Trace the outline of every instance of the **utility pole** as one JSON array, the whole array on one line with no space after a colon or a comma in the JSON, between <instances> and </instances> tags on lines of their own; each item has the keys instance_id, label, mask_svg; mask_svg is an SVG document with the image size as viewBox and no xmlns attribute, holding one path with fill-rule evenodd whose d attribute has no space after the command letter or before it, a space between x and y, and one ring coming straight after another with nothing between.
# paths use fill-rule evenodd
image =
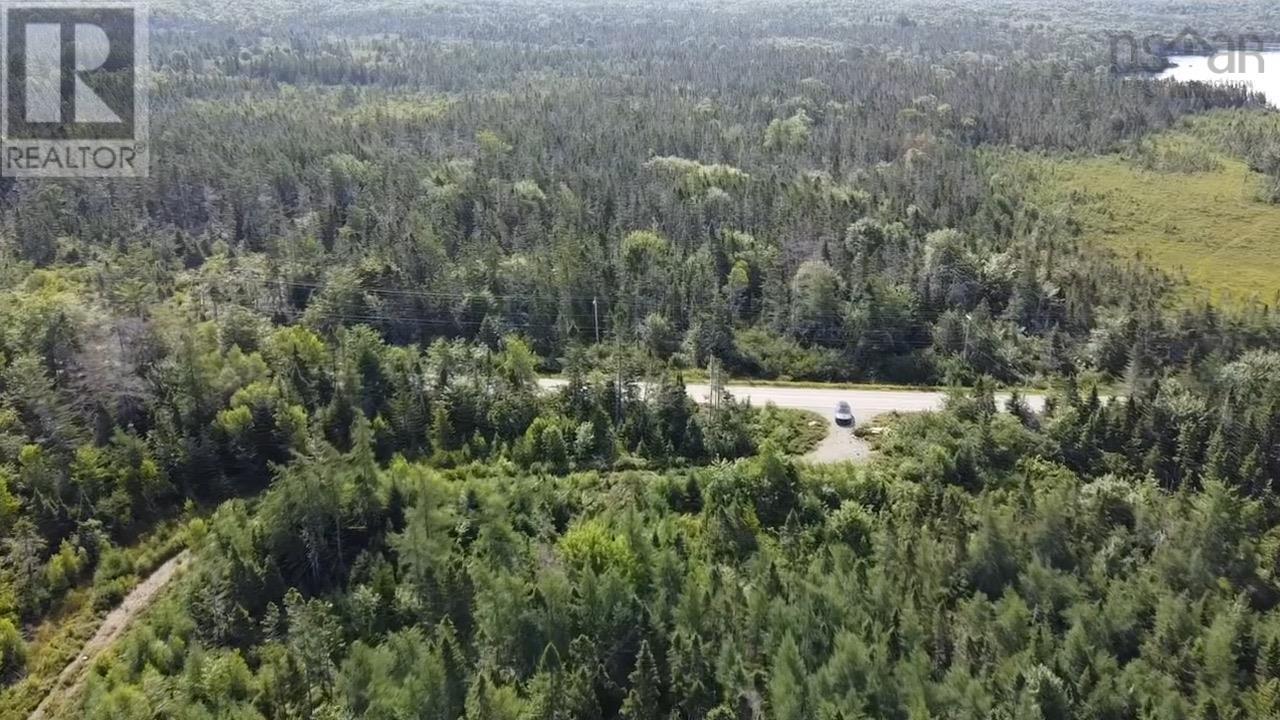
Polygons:
<instances>
[{"instance_id":1,"label":"utility pole","mask_svg":"<svg viewBox=\"0 0 1280 720\"><path fill-rule=\"evenodd\" d=\"M598 297L593 297L593 309L595 333L595 342L598 346L600 342L599 313L598 310Z\"/></svg>"},{"instance_id":2,"label":"utility pole","mask_svg":"<svg viewBox=\"0 0 1280 720\"><path fill-rule=\"evenodd\" d=\"M616 325L614 329L615 339L616 385L615 414L615 427L620 427L622 423L623 407L623 366L621 350L621 336Z\"/></svg>"},{"instance_id":3,"label":"utility pole","mask_svg":"<svg viewBox=\"0 0 1280 720\"><path fill-rule=\"evenodd\" d=\"M721 371L719 360L713 355L710 360L708 370L710 387L709 398L710 406L713 413L718 411L722 403L723 392L722 383L720 375Z\"/></svg>"}]
</instances>

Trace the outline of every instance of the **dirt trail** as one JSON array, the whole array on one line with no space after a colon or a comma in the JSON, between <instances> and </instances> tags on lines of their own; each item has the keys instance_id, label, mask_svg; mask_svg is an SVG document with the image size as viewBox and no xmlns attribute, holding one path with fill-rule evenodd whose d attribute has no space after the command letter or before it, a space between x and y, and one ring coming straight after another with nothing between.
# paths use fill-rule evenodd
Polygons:
<instances>
[{"instance_id":1,"label":"dirt trail","mask_svg":"<svg viewBox=\"0 0 1280 720\"><path fill-rule=\"evenodd\" d=\"M869 442L856 436L851 428L838 426L833 420L829 420L829 425L826 437L809 453L802 457L805 461L822 464L849 461L865 461L870 459L872 455L872 447Z\"/></svg>"},{"instance_id":2,"label":"dirt trail","mask_svg":"<svg viewBox=\"0 0 1280 720\"><path fill-rule=\"evenodd\" d=\"M67 702L79 696L83 689L94 660L114 644L140 615L153 604L162 590L189 561L189 552L184 550L163 564L133 589L120 604L108 614L94 635L83 647L72 662L63 669L48 694L27 720L43 720L54 716L54 711Z\"/></svg>"}]
</instances>

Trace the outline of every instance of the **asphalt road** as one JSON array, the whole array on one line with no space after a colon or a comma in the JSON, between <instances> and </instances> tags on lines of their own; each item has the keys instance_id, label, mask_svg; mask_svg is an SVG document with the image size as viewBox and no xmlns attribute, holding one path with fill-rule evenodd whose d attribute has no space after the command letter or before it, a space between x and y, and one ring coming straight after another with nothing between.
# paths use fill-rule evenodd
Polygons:
<instances>
[{"instance_id":1,"label":"asphalt road","mask_svg":"<svg viewBox=\"0 0 1280 720\"><path fill-rule=\"evenodd\" d=\"M850 429L836 426L832 415L838 402L848 402L858 423L864 423L877 416L893 412L904 413L936 411L943 407L946 395L940 392L928 391L866 389L754 385L728 385L725 389L738 401L750 401L752 405L763 406L771 403L779 407L811 411L821 415L829 425L827 437L805 459L816 462L834 462L863 459L871 453L869 444L853 435ZM704 384L688 384L685 389L699 403L706 403L710 394L709 386ZM1030 407L1037 412L1043 409L1044 396L1028 395L1026 399ZM564 382L556 379L544 379L539 382L545 388L559 387ZM1008 394L997 394L997 401L1002 407L1008 399Z\"/></svg>"}]
</instances>

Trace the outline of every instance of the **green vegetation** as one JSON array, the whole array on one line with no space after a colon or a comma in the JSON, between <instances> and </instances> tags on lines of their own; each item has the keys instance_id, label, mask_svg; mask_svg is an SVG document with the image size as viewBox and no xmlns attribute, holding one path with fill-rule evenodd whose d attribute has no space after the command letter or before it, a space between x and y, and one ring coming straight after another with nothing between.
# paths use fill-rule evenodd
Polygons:
<instances>
[{"instance_id":1,"label":"green vegetation","mask_svg":"<svg viewBox=\"0 0 1280 720\"><path fill-rule=\"evenodd\" d=\"M151 176L136 181L0 180L0 714L23 716L102 614L190 534L193 568L62 710L86 718L435 718L439 720L825 720L945 718L1160 720L1280 717L1280 502L1280 316L1271 304L1280 270L1266 243L1280 226L1280 117L1243 88L1148 81L1128 74L1150 57L1112 58L1107 31L1274 25L1268 3L1014 3L980 6L926 0L862 3L471 2L169 2L156 8ZM799 463L829 429L825 416L737 402L724 389L728 376L770 382L892 384L953 389L946 412L895 418L870 465ZM1055 387L1044 413L1018 398L997 409L993 387ZM689 399L687 377L712 377L707 407Z\"/></svg>"},{"instance_id":2,"label":"green vegetation","mask_svg":"<svg viewBox=\"0 0 1280 720\"><path fill-rule=\"evenodd\" d=\"M580 350L564 361L566 384L556 393L538 393L535 371L541 362L517 336L505 338L498 352L460 342L438 341L425 350L389 345L367 327L344 329L327 339L300 325L275 327L244 309L230 309L216 321L194 319L182 293L147 307L148 327L104 319L110 305L75 270L35 270L21 284L0 293L13 332L3 336L4 373L0 373L0 498L6 557L0 576L0 672L13 683L0 696L5 714L30 712L99 621L144 576L177 550L183 533L169 528L187 503L214 504L232 496L253 496L267 486L274 469L299 455L315 456L322 464L358 440L372 448L369 464L401 456L449 468L481 465L558 473L597 468L681 466L749 455L765 444L798 454L817 442L808 417L795 411L751 407L728 400L708 410L694 406L678 375L667 373L641 389L642 358L624 358L620 385L610 384ZM146 364L128 368L136 350L147 354Z\"/></svg>"},{"instance_id":3,"label":"green vegetation","mask_svg":"<svg viewBox=\"0 0 1280 720\"><path fill-rule=\"evenodd\" d=\"M1126 261L1139 260L1186 279L1186 286L1178 293L1186 300L1236 306L1250 302L1273 303L1280 292L1280 256L1276 251L1277 230L1280 226L1280 206L1272 201L1272 177L1254 170L1241 154L1229 154L1219 149L1230 114L1195 119L1187 128L1138 141L1125 155L1075 158L1000 154L995 162L1004 166L1010 178L1033 185L1032 194L1050 211L1078 225L1083 240L1105 247Z\"/></svg>"},{"instance_id":4,"label":"green vegetation","mask_svg":"<svg viewBox=\"0 0 1280 720\"><path fill-rule=\"evenodd\" d=\"M578 718L917 717L1266 717L1276 709L1280 663L1280 518L1265 486L1251 484L1275 468L1235 466L1232 447L1215 440L1208 458L1166 454L1162 431L1214 424L1214 411L1186 406L1186 389L1172 387L1106 406L1089 394L1066 395L1045 418L996 414L989 394L955 400L947 413L907 418L887 442L887 459L872 467L801 470L775 454L692 471L529 476L486 467L444 472L397 460L384 469L359 470L373 449L358 443L343 458L301 460L282 473L255 513L236 501L216 514L192 576L96 670L79 717L113 719L155 716L316 717ZM1224 370L1212 393L1256 392L1280 401L1280 381L1256 374L1280 362L1273 354ZM1176 401L1192 414L1172 422L1164 415Z\"/></svg>"},{"instance_id":5,"label":"green vegetation","mask_svg":"<svg viewBox=\"0 0 1280 720\"><path fill-rule=\"evenodd\" d=\"M56 678L98 628L108 611L143 578L179 551L187 540L186 527L173 523L163 523L132 547L107 550L92 576L65 590L54 608L33 632L30 643L22 643L24 654L22 666L26 669L19 681L0 692L0 717L26 717L48 693ZM67 543L55 558L67 556L72 546ZM67 562L51 562L50 567L67 567ZM7 637L0 637L0 646L7 642ZM86 576L82 570L74 575Z\"/></svg>"},{"instance_id":6,"label":"green vegetation","mask_svg":"<svg viewBox=\"0 0 1280 720\"><path fill-rule=\"evenodd\" d=\"M756 413L751 420L753 437L758 438L757 447L766 448L789 455L798 456L804 455L816 448L829 432L829 425L826 418L813 412L788 408L779 408L773 405L767 405Z\"/></svg>"}]
</instances>

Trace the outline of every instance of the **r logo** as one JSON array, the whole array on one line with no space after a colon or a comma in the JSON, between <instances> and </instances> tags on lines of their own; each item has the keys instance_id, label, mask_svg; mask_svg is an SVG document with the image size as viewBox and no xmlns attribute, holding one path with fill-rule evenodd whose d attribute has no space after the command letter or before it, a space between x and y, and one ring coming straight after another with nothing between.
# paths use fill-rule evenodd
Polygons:
<instances>
[{"instance_id":1,"label":"r logo","mask_svg":"<svg viewBox=\"0 0 1280 720\"><path fill-rule=\"evenodd\" d=\"M12 176L61 177L136 177L145 175L148 169L146 141L147 119L146 79L149 68L145 10L132 2L22 2L3 3L3 116L3 148L0 152L0 173Z\"/></svg>"},{"instance_id":2,"label":"r logo","mask_svg":"<svg viewBox=\"0 0 1280 720\"><path fill-rule=\"evenodd\" d=\"M26 120L30 123L60 123L64 121L61 76L64 41L62 25L47 23L32 23L25 26L26 74ZM84 80L83 74L102 68L110 57L111 42L102 26L81 23L69 25L75 37L71 48L74 59L74 93L71 98L75 114L71 122L120 123L121 119ZM49 79L59 79L58 83L52 83Z\"/></svg>"}]
</instances>

